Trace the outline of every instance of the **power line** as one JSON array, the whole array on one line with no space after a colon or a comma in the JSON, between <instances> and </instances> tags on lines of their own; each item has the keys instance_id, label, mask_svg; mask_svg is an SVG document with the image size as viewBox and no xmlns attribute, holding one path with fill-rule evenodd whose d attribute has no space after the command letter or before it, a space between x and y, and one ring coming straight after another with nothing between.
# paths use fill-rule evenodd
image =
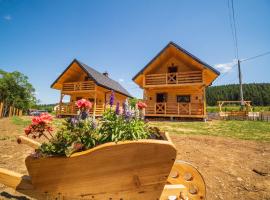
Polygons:
<instances>
[{"instance_id":1,"label":"power line","mask_svg":"<svg viewBox=\"0 0 270 200\"><path fill-rule=\"evenodd\" d=\"M255 56L244 59L240 60L242 62L255 59L259 57L260 57L270 54L270 51L263 53Z\"/></svg>"},{"instance_id":2,"label":"power line","mask_svg":"<svg viewBox=\"0 0 270 200\"><path fill-rule=\"evenodd\" d=\"M230 28L232 36L233 41L233 45L235 45L235 36L232 22L231 9L230 4L230 0L226 1L228 2L227 7L228 5L228 10L229 18ZM235 51L235 55L236 57L236 53Z\"/></svg>"},{"instance_id":3,"label":"power line","mask_svg":"<svg viewBox=\"0 0 270 200\"><path fill-rule=\"evenodd\" d=\"M233 0L231 0L232 12L233 16L232 14L233 18L234 31L235 37L235 42L236 54L236 58L239 59L238 50L238 40L237 35L236 22L235 18L234 5Z\"/></svg>"},{"instance_id":4,"label":"power line","mask_svg":"<svg viewBox=\"0 0 270 200\"><path fill-rule=\"evenodd\" d=\"M239 55L238 44L237 29L236 28L236 20L234 6L233 0L228 0L228 4L229 18L230 25L233 41L235 52L235 56L238 60L239 59Z\"/></svg>"}]
</instances>

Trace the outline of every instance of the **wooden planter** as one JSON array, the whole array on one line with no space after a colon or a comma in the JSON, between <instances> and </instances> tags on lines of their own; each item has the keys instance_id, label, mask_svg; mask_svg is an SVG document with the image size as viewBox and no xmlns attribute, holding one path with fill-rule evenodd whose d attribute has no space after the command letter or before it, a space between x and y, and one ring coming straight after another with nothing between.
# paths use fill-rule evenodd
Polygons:
<instances>
[{"instance_id":1,"label":"wooden planter","mask_svg":"<svg viewBox=\"0 0 270 200\"><path fill-rule=\"evenodd\" d=\"M150 200L167 199L171 195L178 195L186 189L184 185L179 185L180 182L186 182L178 178L184 176L184 171L189 170L189 166L183 168L183 164L176 166L175 161L177 152L175 147L166 133L164 136L165 140L154 140L150 139L146 140L129 141L114 143L107 143L86 151L75 153L70 157L56 157L36 158L32 156L28 156L25 161L29 176L23 175L0 168L0 182L15 189L20 192L32 197L39 199L74 199L111 200ZM36 148L38 143L33 143L28 139L21 137L24 143ZM205 195L205 190L201 190L195 194L200 198ZM199 173L194 170L192 177L203 182L200 176L194 175ZM172 188L166 187L166 183L171 184L176 184ZM205 185L199 185L201 189Z\"/></svg>"}]
</instances>

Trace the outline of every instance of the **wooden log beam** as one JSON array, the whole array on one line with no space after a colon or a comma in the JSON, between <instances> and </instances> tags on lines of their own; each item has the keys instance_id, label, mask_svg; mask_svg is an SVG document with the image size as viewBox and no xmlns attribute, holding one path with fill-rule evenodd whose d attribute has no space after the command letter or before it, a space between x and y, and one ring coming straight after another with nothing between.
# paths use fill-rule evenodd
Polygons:
<instances>
[{"instance_id":1,"label":"wooden log beam","mask_svg":"<svg viewBox=\"0 0 270 200\"><path fill-rule=\"evenodd\" d=\"M24 144L29 146L30 147L35 148L33 149L38 149L41 145L40 143L29 138L24 136L19 136L17 140L18 144Z\"/></svg>"},{"instance_id":2,"label":"wooden log beam","mask_svg":"<svg viewBox=\"0 0 270 200\"><path fill-rule=\"evenodd\" d=\"M31 178L28 176L20 174L16 172L11 171L6 169L0 168L0 183L1 183L16 190L21 189L33 189L33 186L31 182Z\"/></svg>"},{"instance_id":3,"label":"wooden log beam","mask_svg":"<svg viewBox=\"0 0 270 200\"><path fill-rule=\"evenodd\" d=\"M8 187L12 188L17 191L23 194L33 198L41 200L54 199L60 199L58 194L54 195L52 195L36 190L32 184L31 177L26 175L23 175L19 173L12 171L6 169L0 168L0 183L3 184Z\"/></svg>"}]
</instances>

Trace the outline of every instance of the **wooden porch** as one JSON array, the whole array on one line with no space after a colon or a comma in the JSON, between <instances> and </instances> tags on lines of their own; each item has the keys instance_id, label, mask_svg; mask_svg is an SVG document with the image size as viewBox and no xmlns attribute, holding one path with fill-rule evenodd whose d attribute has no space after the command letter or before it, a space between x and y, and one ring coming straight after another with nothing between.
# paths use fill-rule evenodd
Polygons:
<instances>
[{"instance_id":1,"label":"wooden porch","mask_svg":"<svg viewBox=\"0 0 270 200\"><path fill-rule=\"evenodd\" d=\"M156 103L152 105L148 105L148 106L145 111L145 116L153 117L157 116L158 117L185 117L190 118L188 117L195 118L203 118L205 117L204 108L204 104L202 103L167 103L164 102L160 103Z\"/></svg>"},{"instance_id":2,"label":"wooden porch","mask_svg":"<svg viewBox=\"0 0 270 200\"><path fill-rule=\"evenodd\" d=\"M187 85L194 84L203 84L203 78L202 71L187 71L185 72L168 73L158 74L149 74L145 75L144 86L144 87L148 88L147 87L168 86L171 86L176 85L174 86L189 84Z\"/></svg>"}]
</instances>

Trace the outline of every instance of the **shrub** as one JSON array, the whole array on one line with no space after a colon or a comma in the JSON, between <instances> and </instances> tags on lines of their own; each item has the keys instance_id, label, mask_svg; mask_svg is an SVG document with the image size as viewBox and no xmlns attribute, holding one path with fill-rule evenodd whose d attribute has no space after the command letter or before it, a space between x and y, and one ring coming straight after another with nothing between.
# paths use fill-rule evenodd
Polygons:
<instances>
[{"instance_id":1,"label":"shrub","mask_svg":"<svg viewBox=\"0 0 270 200\"><path fill-rule=\"evenodd\" d=\"M137 102L133 108L129 105L127 100L123 105L121 110L120 105L118 101L115 109L112 109L115 99L113 91L110 98L110 107L103 115L98 124L94 118L89 116L89 111L93 105L90 102L84 99L77 101L77 105L80 111L79 116L67 119L58 130L54 136L50 134L52 130L51 125L52 116L44 114L39 117L34 117L32 120L32 124L25 129L25 134L34 136L33 138L44 136L47 140L47 142L42 143L36 155L54 156L58 155L62 156L63 155L70 156L72 153L89 149L101 144L109 142L116 142L128 140L149 139L162 139L158 130L154 128L150 128L143 118L143 110L147 105L142 102Z\"/></svg>"}]
</instances>

